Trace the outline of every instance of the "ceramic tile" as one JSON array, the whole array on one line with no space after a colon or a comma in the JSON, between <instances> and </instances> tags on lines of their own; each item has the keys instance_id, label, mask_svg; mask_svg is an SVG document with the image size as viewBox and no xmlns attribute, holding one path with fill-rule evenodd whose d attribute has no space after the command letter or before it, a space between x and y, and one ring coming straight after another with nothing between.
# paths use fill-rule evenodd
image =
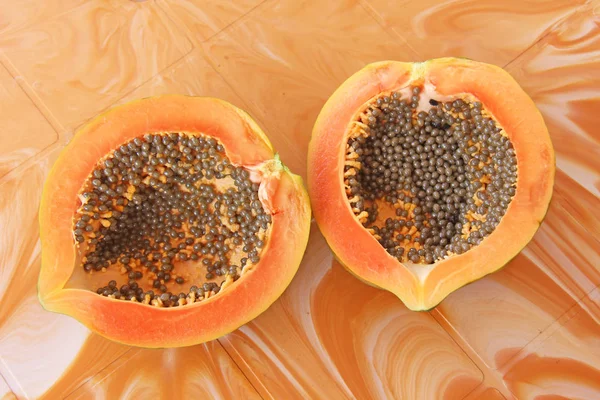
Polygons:
<instances>
[{"instance_id":1,"label":"ceramic tile","mask_svg":"<svg viewBox=\"0 0 600 400\"><path fill-rule=\"evenodd\" d=\"M207 61L202 53L199 49L195 49L179 61L151 79L117 102L116 105L124 103L130 100L166 94L182 94L194 96L204 96L221 98L241 108L245 108L245 104Z\"/></svg>"},{"instance_id":2,"label":"ceramic tile","mask_svg":"<svg viewBox=\"0 0 600 400\"><path fill-rule=\"evenodd\" d=\"M359 398L420 398L461 399L478 386L483 378L482 373L430 315L408 311L395 296L368 286L357 280L336 263L318 230L313 227L307 253L298 274L281 299L258 318L227 337L227 348L249 378L257 388L262 387L264 397L293 399L319 398L336 399Z\"/></svg>"},{"instance_id":3,"label":"ceramic tile","mask_svg":"<svg viewBox=\"0 0 600 400\"><path fill-rule=\"evenodd\" d=\"M0 63L0 109L0 182L4 181L3 177L23 163L54 143L58 140L58 134L39 111L6 68Z\"/></svg>"},{"instance_id":4,"label":"ceramic tile","mask_svg":"<svg viewBox=\"0 0 600 400\"><path fill-rule=\"evenodd\" d=\"M580 399L595 399L600 398L600 329L598 324L600 320L600 289L596 289L591 295L571 310L550 330L539 340L529 346L507 369L504 376L508 386L517 398L557 398Z\"/></svg>"},{"instance_id":5,"label":"ceramic tile","mask_svg":"<svg viewBox=\"0 0 600 400\"><path fill-rule=\"evenodd\" d=\"M17 174L13 174L0 185L0 247L1 282L0 287L0 373L19 397L28 398L37 398L48 392L58 396L48 398L62 398L84 381L91 377L125 351L127 347L113 343L92 334L76 321L64 316L47 312L41 306L37 298L36 285L40 264L39 232L37 218L42 183L57 152L56 146L53 151L36 160Z\"/></svg>"},{"instance_id":6,"label":"ceramic tile","mask_svg":"<svg viewBox=\"0 0 600 400\"><path fill-rule=\"evenodd\" d=\"M127 7L119 1L90 1L84 5L19 31L0 37L0 45L6 56L60 123L67 129L72 129L124 96L182 57L191 50L191 44L163 12L153 3L139 3L127 2Z\"/></svg>"},{"instance_id":7,"label":"ceramic tile","mask_svg":"<svg viewBox=\"0 0 600 400\"><path fill-rule=\"evenodd\" d=\"M4 379L0 376L0 399L5 400L15 400L17 399L16 395L12 391Z\"/></svg>"},{"instance_id":8,"label":"ceramic tile","mask_svg":"<svg viewBox=\"0 0 600 400\"><path fill-rule=\"evenodd\" d=\"M585 230L578 224L559 206L553 203L543 224L530 245L520 254L501 270L481 280L468 285L451 294L437 309L462 338L492 370L500 368L557 319L600 283L600 242L586 236Z\"/></svg>"},{"instance_id":9,"label":"ceramic tile","mask_svg":"<svg viewBox=\"0 0 600 400\"><path fill-rule=\"evenodd\" d=\"M190 398L213 399L240 399L257 400L261 398L218 342L214 341L203 345L186 348L164 350L160 349L152 350L133 349L108 367L67 398L76 399L156 398L160 399L167 398L179 399Z\"/></svg>"},{"instance_id":10,"label":"ceramic tile","mask_svg":"<svg viewBox=\"0 0 600 400\"><path fill-rule=\"evenodd\" d=\"M532 261L524 256L518 256L502 270L489 277L463 287L446 298L437 309L450 323L464 342L468 343L491 370L497 368L505 363L539 334L574 303L573 299L561 291L559 285L537 268ZM530 277L536 277L535 288L530 287Z\"/></svg>"},{"instance_id":11,"label":"ceramic tile","mask_svg":"<svg viewBox=\"0 0 600 400\"><path fill-rule=\"evenodd\" d=\"M422 58L453 57L465 57L502 66L507 64L551 31L580 5L584 4L586 0L558 0L550 2L537 0L507 1L487 0L406 0L399 2L384 0L363 0L368 7L383 25L391 30L417 51Z\"/></svg>"},{"instance_id":12,"label":"ceramic tile","mask_svg":"<svg viewBox=\"0 0 600 400\"><path fill-rule=\"evenodd\" d=\"M35 0L22 0L17 2L4 2L2 5L2 13L0 13L0 36L9 32L13 32L38 23L49 20L57 16L80 6L85 3L85 0L49 0L42 2Z\"/></svg>"},{"instance_id":13,"label":"ceramic tile","mask_svg":"<svg viewBox=\"0 0 600 400\"><path fill-rule=\"evenodd\" d=\"M580 223L567 213L559 201L555 201L551 205L546 218L531 242L523 252L531 260L546 274L559 284L563 290L575 299L581 299L600 284L600 240L589 234Z\"/></svg>"},{"instance_id":14,"label":"ceramic tile","mask_svg":"<svg viewBox=\"0 0 600 400\"><path fill-rule=\"evenodd\" d=\"M593 12L596 3L583 7L565 23L545 37L541 42L510 65L508 70L531 96L541 110L551 134L557 157L557 166L560 170L557 179L557 194L573 214L585 227L600 238L600 214L592 211L600 204L600 174L597 161L600 157L600 136L596 127L595 116L600 107L600 58L597 51L600 46L600 15Z\"/></svg>"},{"instance_id":15,"label":"ceramic tile","mask_svg":"<svg viewBox=\"0 0 600 400\"><path fill-rule=\"evenodd\" d=\"M339 0L326 2L285 0L287 1L267 1L245 18L205 43L205 50L210 60L224 78L248 105L248 111L263 123L283 161L294 171L303 175L306 168L306 153L311 130L317 115L327 98L347 77L368 63L387 58L414 58L413 52L409 48L399 44L377 24L356 0Z\"/></svg>"},{"instance_id":16,"label":"ceramic tile","mask_svg":"<svg viewBox=\"0 0 600 400\"><path fill-rule=\"evenodd\" d=\"M228 26L244 15L250 12L265 0L248 0L228 1L212 0L208 1L198 0L190 0L168 1L160 0L158 3L173 19L178 24L185 26L191 34L193 39L201 42L208 39Z\"/></svg>"},{"instance_id":17,"label":"ceramic tile","mask_svg":"<svg viewBox=\"0 0 600 400\"><path fill-rule=\"evenodd\" d=\"M574 179L561 170L557 168L555 180L554 200L558 203L596 238L600 238L600 218L597 211L600 209L600 198L582 188L580 184Z\"/></svg>"},{"instance_id":18,"label":"ceramic tile","mask_svg":"<svg viewBox=\"0 0 600 400\"><path fill-rule=\"evenodd\" d=\"M477 399L484 400L505 400L506 398L495 388L488 388L482 393L477 397Z\"/></svg>"}]
</instances>

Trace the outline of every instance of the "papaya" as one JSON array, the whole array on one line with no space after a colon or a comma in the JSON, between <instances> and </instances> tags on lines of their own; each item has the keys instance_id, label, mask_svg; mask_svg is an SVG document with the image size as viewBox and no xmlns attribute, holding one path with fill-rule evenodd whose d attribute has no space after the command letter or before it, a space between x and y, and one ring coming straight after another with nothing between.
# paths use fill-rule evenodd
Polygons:
<instances>
[{"instance_id":1,"label":"papaya","mask_svg":"<svg viewBox=\"0 0 600 400\"><path fill-rule=\"evenodd\" d=\"M307 183L315 220L335 255L348 271L365 282L393 293L411 310L419 311L432 309L454 291L502 268L527 245L543 221L550 203L554 184L555 154L546 125L535 104L508 72L497 66L471 60L450 57L418 62L383 61L369 64L347 79L326 101L314 125L309 146Z\"/></svg>"},{"instance_id":2,"label":"papaya","mask_svg":"<svg viewBox=\"0 0 600 400\"><path fill-rule=\"evenodd\" d=\"M38 298L45 309L73 317L93 331L111 340L133 346L151 348L190 346L217 338L250 321L269 307L284 291L297 271L307 245L311 215L308 195L302 180L283 164L266 135L247 113L218 98L165 95L136 100L113 108L96 117L76 132L53 165L44 185L39 212L41 267L38 283Z\"/></svg>"}]
</instances>

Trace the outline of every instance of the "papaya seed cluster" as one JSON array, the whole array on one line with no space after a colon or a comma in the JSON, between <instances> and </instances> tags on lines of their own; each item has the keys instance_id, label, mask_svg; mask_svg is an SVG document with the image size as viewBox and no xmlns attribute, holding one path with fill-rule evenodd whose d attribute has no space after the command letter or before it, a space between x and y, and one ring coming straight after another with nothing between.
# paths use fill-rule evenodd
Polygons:
<instances>
[{"instance_id":1,"label":"papaya seed cluster","mask_svg":"<svg viewBox=\"0 0 600 400\"><path fill-rule=\"evenodd\" d=\"M135 138L122 145L98 163L83 188L80 196L81 204L75 216L73 232L75 240L82 254L82 267L88 274L118 268L124 281L119 285L115 279L96 290L98 294L112 298L139 302L161 307L171 307L194 303L215 295L224 287L239 278L246 268L259 262L272 216L263 207L258 195L259 185L251 181L249 172L245 168L233 165L227 157L223 146L214 138L183 133L157 133ZM188 263L205 270L203 282L192 282L190 277L178 272L178 267Z\"/></svg>"},{"instance_id":2,"label":"papaya seed cluster","mask_svg":"<svg viewBox=\"0 0 600 400\"><path fill-rule=\"evenodd\" d=\"M352 126L346 152L344 175L345 190L354 213L363 226L375 237L388 253L400 261L421 264L431 264L454 254L462 254L481 243L499 224L516 192L517 172L517 158L512 144L505 132L486 112L480 102L469 102L459 98L443 103L430 98L428 111L418 111L421 89L413 86L410 95L403 98L400 92L385 94L372 101ZM379 211L385 206L395 211L392 215L382 219Z\"/></svg>"}]
</instances>

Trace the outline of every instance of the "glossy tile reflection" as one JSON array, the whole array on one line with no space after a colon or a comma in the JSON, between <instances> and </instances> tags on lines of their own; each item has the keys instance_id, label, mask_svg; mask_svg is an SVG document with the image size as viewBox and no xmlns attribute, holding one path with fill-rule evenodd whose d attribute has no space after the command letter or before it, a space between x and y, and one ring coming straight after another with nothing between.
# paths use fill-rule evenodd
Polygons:
<instances>
[{"instance_id":1,"label":"glossy tile reflection","mask_svg":"<svg viewBox=\"0 0 600 400\"><path fill-rule=\"evenodd\" d=\"M522 399L600 399L600 156L600 137L595 123L600 105L600 0L453 1L315 0L264 0L216 1L28 0L0 5L0 283L0 399L174 398L239 399L460 399L471 400ZM180 350L145 350L119 345L93 334L71 318L44 311L37 300L35 286L40 263L37 216L42 183L61 147L83 122L111 106L142 97L168 93L220 97L248 111L267 132L284 162L295 172L305 177L307 148L313 123L324 102L341 82L367 63L387 59L415 61L442 56L461 56L505 66L539 106L549 128L557 154L556 185L548 215L530 245L501 271L458 290L430 313L410 313L395 296L363 284L337 264L315 224L301 269L284 295L260 317L220 340Z\"/></svg>"},{"instance_id":2,"label":"glossy tile reflection","mask_svg":"<svg viewBox=\"0 0 600 400\"><path fill-rule=\"evenodd\" d=\"M558 168L556 175L556 180L554 198L567 212L575 218L577 222L585 227L587 231L596 238L600 238L600 219L596 210L600 209L600 197L581 189L581 185L574 179Z\"/></svg>"},{"instance_id":3,"label":"glossy tile reflection","mask_svg":"<svg viewBox=\"0 0 600 400\"><path fill-rule=\"evenodd\" d=\"M465 57L504 66L557 26L580 6L584 4L586 0L558 0L550 2L535 0L528 0L499 2L495 0L430 0L391 2L384 0L363 0L384 26L388 27L415 49L420 56L426 59L447 56Z\"/></svg>"},{"instance_id":4,"label":"glossy tile reflection","mask_svg":"<svg viewBox=\"0 0 600 400\"><path fill-rule=\"evenodd\" d=\"M538 341L529 346L507 370L504 376L508 386L518 398L533 398L544 396L556 395L574 399L594 399L600 392L600 332L598 325L600 318L598 311L600 304L600 290L596 289L591 295L582 302L580 306L575 307Z\"/></svg>"},{"instance_id":5,"label":"glossy tile reflection","mask_svg":"<svg viewBox=\"0 0 600 400\"><path fill-rule=\"evenodd\" d=\"M227 101L243 109L246 105L243 101L211 66L199 49L195 49L177 62L139 87L116 103L118 105L135 99L166 94L181 94L193 96L200 96L217 97Z\"/></svg>"},{"instance_id":6,"label":"glossy tile reflection","mask_svg":"<svg viewBox=\"0 0 600 400\"><path fill-rule=\"evenodd\" d=\"M482 393L481 393L479 397L477 397L477 399L484 400L502 400L506 399L497 389L493 388L489 388Z\"/></svg>"},{"instance_id":7,"label":"glossy tile reflection","mask_svg":"<svg viewBox=\"0 0 600 400\"><path fill-rule=\"evenodd\" d=\"M575 300L563 293L559 298L555 295L560 292L560 287L523 255L519 255L501 271L487 279L473 283L450 295L437 310L449 321L463 339L468 343L490 368L494 369L500 367L570 307L575 304ZM535 278L535 287L530 287L531 277Z\"/></svg>"},{"instance_id":8,"label":"glossy tile reflection","mask_svg":"<svg viewBox=\"0 0 600 400\"><path fill-rule=\"evenodd\" d=\"M38 240L37 216L42 183L51 163L57 155L56 149L18 173L10 176L0 187L0 223L3 228L0 232L0 239L2 274L0 293L2 300L0 304L0 373L19 397L37 398L48 391L64 397L83 381L91 377L124 352L127 348L93 335L84 327L70 318L43 310L37 298L36 283L40 265L40 251Z\"/></svg>"},{"instance_id":9,"label":"glossy tile reflection","mask_svg":"<svg viewBox=\"0 0 600 400\"><path fill-rule=\"evenodd\" d=\"M483 374L429 314L409 312L393 295L364 285L345 271L332 257L323 238L314 226L307 255L298 275L278 303L253 322L227 337L228 346L233 347L247 369L264 384L270 398L325 398L332 399L355 398L428 398L461 399L481 383Z\"/></svg>"},{"instance_id":10,"label":"glossy tile reflection","mask_svg":"<svg viewBox=\"0 0 600 400\"><path fill-rule=\"evenodd\" d=\"M240 399L257 400L261 398L217 341L213 341L205 345L169 350L147 350L133 349L97 375L67 398L74 399L120 398L125 395L129 398L171 398L176 399L191 398L214 399Z\"/></svg>"},{"instance_id":11,"label":"glossy tile reflection","mask_svg":"<svg viewBox=\"0 0 600 400\"><path fill-rule=\"evenodd\" d=\"M540 228L531 243L523 253L535 263L544 273L560 285L564 291L577 300L582 298L600 284L600 240L586 231L578 221L568 214L559 201L555 201L551 205L544 224Z\"/></svg>"},{"instance_id":12,"label":"glossy tile reflection","mask_svg":"<svg viewBox=\"0 0 600 400\"><path fill-rule=\"evenodd\" d=\"M32 158L40 152L58 140L58 134L39 111L6 68L0 62L0 102L2 106L0 110L0 148L2 152L0 156L0 183L4 176L27 160Z\"/></svg>"},{"instance_id":13,"label":"glossy tile reflection","mask_svg":"<svg viewBox=\"0 0 600 400\"><path fill-rule=\"evenodd\" d=\"M24 0L17 2L3 2L2 7L2 13L0 13L0 35L26 28L55 17L80 6L86 2L85 0L50 0L42 2L35 0Z\"/></svg>"},{"instance_id":14,"label":"glossy tile reflection","mask_svg":"<svg viewBox=\"0 0 600 400\"><path fill-rule=\"evenodd\" d=\"M185 26L192 36L193 40L203 41L208 39L249 12L265 0L238 0L233 2L214 0L207 1L183 0L174 2L170 1L159 0L158 4L170 15L171 15L176 23Z\"/></svg>"},{"instance_id":15,"label":"glossy tile reflection","mask_svg":"<svg viewBox=\"0 0 600 400\"><path fill-rule=\"evenodd\" d=\"M49 20L44 20L26 29L0 36L0 46L11 62L62 125L71 129L104 109L182 57L191 50L191 44L160 8L151 3L146 4L115 1L92 1Z\"/></svg>"},{"instance_id":16,"label":"glossy tile reflection","mask_svg":"<svg viewBox=\"0 0 600 400\"><path fill-rule=\"evenodd\" d=\"M600 136L596 127L595 116L600 108L600 59L597 54L600 43L600 15L593 12L596 2L582 8L566 22L548 35L530 51L524 54L507 68L531 96L543 114L551 134L557 155L557 167L569 177L558 176L556 191L567 207L573 209L576 217L587 216L590 218L579 218L579 222L600 238L600 218L597 212L588 215L586 211L596 209L600 203L600 170L597 165L600 154Z\"/></svg>"},{"instance_id":17,"label":"glossy tile reflection","mask_svg":"<svg viewBox=\"0 0 600 400\"><path fill-rule=\"evenodd\" d=\"M0 376L0 399L3 400L16 400L17 398L15 394L12 391L6 382Z\"/></svg>"}]
</instances>

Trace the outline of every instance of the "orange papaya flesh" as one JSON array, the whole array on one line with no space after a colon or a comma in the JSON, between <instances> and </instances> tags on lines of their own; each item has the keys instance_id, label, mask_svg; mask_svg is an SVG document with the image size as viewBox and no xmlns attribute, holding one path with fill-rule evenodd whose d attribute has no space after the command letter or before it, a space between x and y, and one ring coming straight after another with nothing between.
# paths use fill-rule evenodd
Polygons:
<instances>
[{"instance_id":1,"label":"orange papaya flesh","mask_svg":"<svg viewBox=\"0 0 600 400\"><path fill-rule=\"evenodd\" d=\"M310 208L307 194L300 177L295 175L280 161L267 137L249 115L227 102L212 98L168 95L137 100L117 107L95 118L78 131L56 161L45 183L40 208L40 233L42 249L42 265L38 282L38 297L47 310L72 316L97 333L109 339L129 345L152 348L189 346L217 338L253 319L265 310L281 295L296 273L306 247L310 225ZM127 284L127 273L123 274L125 266L112 263L101 270L84 270L82 266L91 254L75 240L77 215L82 209L82 187L89 192L93 171L122 145L151 134L163 137L169 133L184 138L211 138L222 147L222 157L228 159L231 170L246 171L247 189L256 188L261 211L269 221L267 229L261 228L263 247L252 246L260 257L239 267L239 274L212 277L222 281L218 289L216 283L201 296L186 292L191 284L202 287L203 279L201 260L211 256L197 252L196 260L172 258L171 274L186 280L179 285L172 280L159 279L164 286L188 295L181 300L160 302L160 290L151 286L152 279L146 280L147 273L158 281L157 273L130 261L127 272L143 271L144 278L135 281L136 289L144 289L143 295L133 293L130 298L117 288L111 295L94 293L100 282L106 283L110 278ZM231 184L219 185L227 179L203 179L196 184L212 185L216 194L236 186ZM223 246L230 245L225 254L240 257L230 238L221 238ZM203 232L194 239L205 248L208 242ZM156 298L144 297L149 288L156 290ZM239 230L242 224L228 224L229 232ZM179 250L180 254L192 254L191 245ZM166 250L155 241L154 253ZM249 212L252 218L258 219L258 210ZM137 171L143 176L148 165ZM187 231L185 238L194 238Z\"/></svg>"},{"instance_id":2,"label":"orange papaya flesh","mask_svg":"<svg viewBox=\"0 0 600 400\"><path fill-rule=\"evenodd\" d=\"M308 155L308 185L314 216L331 249L346 268L362 280L393 293L411 310L427 310L433 308L448 295L466 284L498 270L516 255L531 239L544 218L552 195L555 163L554 153L548 132L540 113L533 102L508 73L496 66L459 58L442 58L419 63L387 61L370 64L352 76L335 91L323 107L314 126ZM374 176L364 156L356 155L355 148L361 148L390 118L383 108L395 101L406 101L406 109L398 105L401 114L413 105L411 117L412 126L405 128L418 130L440 116L451 114L456 122L466 116L452 107L459 98L470 116L476 103L483 117L491 119L505 143L509 142L517 172L514 178L514 193L491 232L471 243L457 231L456 245L465 243L469 250L447 251L436 258L424 243L415 242L415 236L421 238L422 228L437 229L430 222L433 213L424 211L420 229L415 229L414 208L426 209L432 199L423 195L417 205L399 201L393 197L406 195L414 200L416 194L400 188L398 196L391 188L393 205L379 197L374 200L351 193L354 188L348 186L349 178L353 178L358 189ZM469 235L473 226L479 226L501 215L477 215L478 211L461 217L461 228ZM381 151L372 155L384 154L391 146L372 144L372 148L363 147L365 151ZM426 146L430 133L422 131L420 146ZM378 208L356 208L358 199ZM465 146L479 146L474 153L481 154L482 145L469 140ZM405 236L391 248L394 235L399 232ZM487 190L491 183L482 179L480 191ZM434 130L451 132L453 123ZM394 230L391 239L382 240L381 235ZM401 228L393 224L394 218L402 219ZM409 259L406 252L412 247L416 248ZM441 114L427 114L433 108ZM407 136L407 140L416 140L417 136ZM354 147L360 135L363 141ZM381 140L392 140L389 134ZM430 259L424 261L428 250ZM388 218L393 222L385 227ZM473 168L484 168L483 163ZM367 220L376 213L374 220Z\"/></svg>"}]
</instances>

